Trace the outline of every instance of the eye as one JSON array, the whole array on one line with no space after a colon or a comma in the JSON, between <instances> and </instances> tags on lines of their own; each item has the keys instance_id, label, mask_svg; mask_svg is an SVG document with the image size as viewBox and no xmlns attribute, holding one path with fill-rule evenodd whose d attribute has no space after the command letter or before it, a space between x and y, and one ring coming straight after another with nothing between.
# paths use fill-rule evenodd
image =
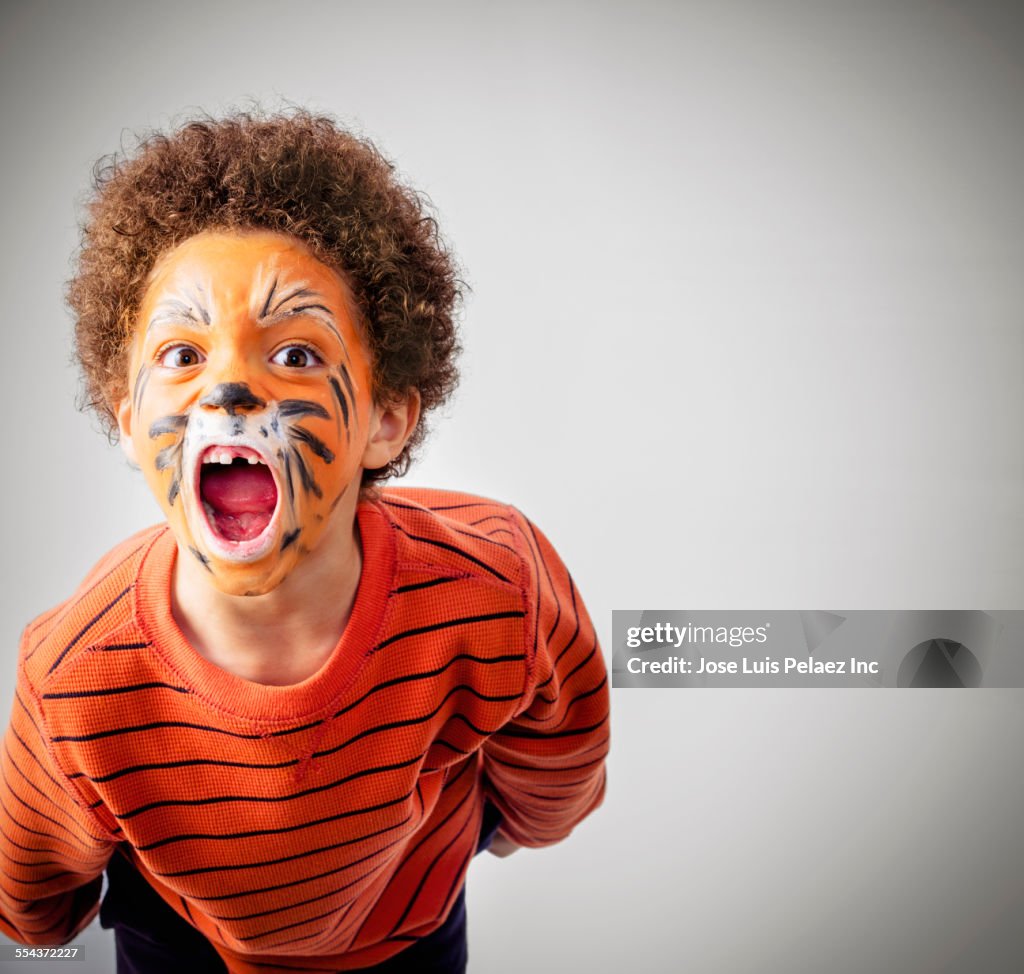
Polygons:
<instances>
[{"instance_id":1,"label":"eye","mask_svg":"<svg viewBox=\"0 0 1024 974\"><path fill-rule=\"evenodd\" d=\"M309 368L322 364L322 360L312 349L302 345L289 345L278 350L270 360L275 364L292 368L302 369Z\"/></svg>"},{"instance_id":2,"label":"eye","mask_svg":"<svg viewBox=\"0 0 1024 974\"><path fill-rule=\"evenodd\" d=\"M201 352L192 346L185 344L179 344L170 347L161 352L158 359L158 364L165 367L179 369L188 368L199 364L205 360Z\"/></svg>"}]
</instances>

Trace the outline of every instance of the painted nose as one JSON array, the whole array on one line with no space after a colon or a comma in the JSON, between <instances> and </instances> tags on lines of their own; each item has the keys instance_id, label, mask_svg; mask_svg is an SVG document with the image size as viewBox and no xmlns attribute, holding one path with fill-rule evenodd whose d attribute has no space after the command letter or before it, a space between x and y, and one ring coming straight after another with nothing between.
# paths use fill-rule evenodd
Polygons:
<instances>
[{"instance_id":1,"label":"painted nose","mask_svg":"<svg viewBox=\"0 0 1024 974\"><path fill-rule=\"evenodd\" d=\"M199 401L199 406L210 409L224 409L229 415L234 416L240 411L246 412L266 407L266 402L254 394L246 383L220 383Z\"/></svg>"}]
</instances>

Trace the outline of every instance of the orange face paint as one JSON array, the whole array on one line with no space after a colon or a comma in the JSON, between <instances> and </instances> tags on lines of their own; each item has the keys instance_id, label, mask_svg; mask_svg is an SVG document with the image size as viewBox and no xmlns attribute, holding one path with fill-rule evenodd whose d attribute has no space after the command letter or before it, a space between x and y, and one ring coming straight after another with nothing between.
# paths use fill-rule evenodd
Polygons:
<instances>
[{"instance_id":1,"label":"orange face paint","mask_svg":"<svg viewBox=\"0 0 1024 974\"><path fill-rule=\"evenodd\" d=\"M131 352L129 394L118 409L119 424L126 450L138 463L166 515L183 557L187 552L206 568L215 587L231 595L263 594L274 588L319 541L338 503L347 494L358 491L373 412L371 363L361 339L347 286L340 275L316 258L300 240L274 232L225 232L200 233L166 254L154 269L142 302Z\"/></svg>"}]
</instances>

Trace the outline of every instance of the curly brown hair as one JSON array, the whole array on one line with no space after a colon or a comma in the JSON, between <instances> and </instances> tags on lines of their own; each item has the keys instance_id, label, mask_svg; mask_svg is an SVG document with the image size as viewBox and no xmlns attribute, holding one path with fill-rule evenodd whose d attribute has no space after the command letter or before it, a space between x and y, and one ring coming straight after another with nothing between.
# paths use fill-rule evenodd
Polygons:
<instances>
[{"instance_id":1,"label":"curly brown hair","mask_svg":"<svg viewBox=\"0 0 1024 974\"><path fill-rule=\"evenodd\" d=\"M462 295L455 263L422 196L397 181L394 167L373 144L339 127L332 118L300 110L284 114L233 113L223 118L200 117L168 135L159 132L139 139L135 151L103 158L94 170L94 196L88 205L75 277L68 284L67 300L76 317L75 345L84 380L84 405L95 409L109 435L116 435L116 404L127 394L127 358L135 321L150 272L159 257L193 235L209 229L268 229L299 237L323 261L343 273L358 303L374 370L375 397L378 402L396 401L415 389L421 397L421 416L449 398L458 378L455 362L459 349L454 316ZM426 431L422 418L405 449L386 467L364 473L364 486L404 472Z\"/></svg>"}]
</instances>

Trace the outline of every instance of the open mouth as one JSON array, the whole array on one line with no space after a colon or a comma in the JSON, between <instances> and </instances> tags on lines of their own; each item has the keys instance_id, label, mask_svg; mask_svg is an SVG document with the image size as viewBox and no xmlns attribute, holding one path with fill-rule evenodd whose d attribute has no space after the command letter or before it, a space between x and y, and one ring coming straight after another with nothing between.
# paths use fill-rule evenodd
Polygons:
<instances>
[{"instance_id":1,"label":"open mouth","mask_svg":"<svg viewBox=\"0 0 1024 974\"><path fill-rule=\"evenodd\" d=\"M259 453L248 447L215 445L206 449L200 459L199 494L209 527L216 538L222 541L238 543L251 542L263 535L272 521L278 499L278 490L272 473Z\"/></svg>"}]
</instances>

